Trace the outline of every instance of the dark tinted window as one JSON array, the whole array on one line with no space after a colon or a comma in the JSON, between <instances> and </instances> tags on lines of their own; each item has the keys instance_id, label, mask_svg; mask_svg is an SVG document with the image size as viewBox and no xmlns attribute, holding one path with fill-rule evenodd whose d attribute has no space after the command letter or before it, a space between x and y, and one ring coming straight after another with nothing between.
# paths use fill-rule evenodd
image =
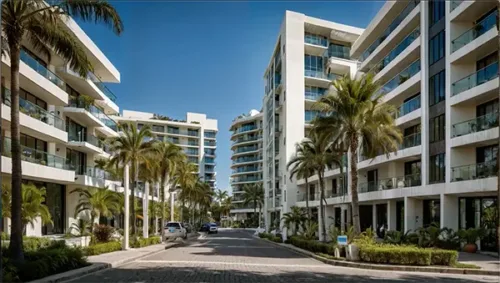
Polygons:
<instances>
[{"instance_id":1,"label":"dark tinted window","mask_svg":"<svg viewBox=\"0 0 500 283\"><path fill-rule=\"evenodd\" d=\"M431 143L443 140L445 139L445 119L444 114L441 115L430 119L429 126L429 142Z\"/></svg>"},{"instance_id":2,"label":"dark tinted window","mask_svg":"<svg viewBox=\"0 0 500 283\"><path fill-rule=\"evenodd\" d=\"M429 79L430 84L429 85L429 105L431 106L435 104L444 100L445 100L445 71L443 70Z\"/></svg>"},{"instance_id":3,"label":"dark tinted window","mask_svg":"<svg viewBox=\"0 0 500 283\"><path fill-rule=\"evenodd\" d=\"M443 0L432 0L434 1L429 1L430 15L430 24L431 26L445 16L445 1Z\"/></svg>"},{"instance_id":4,"label":"dark tinted window","mask_svg":"<svg viewBox=\"0 0 500 283\"><path fill-rule=\"evenodd\" d=\"M430 172L429 182L432 183L440 183L445 181L445 155L446 154L442 153L430 157Z\"/></svg>"},{"instance_id":5,"label":"dark tinted window","mask_svg":"<svg viewBox=\"0 0 500 283\"><path fill-rule=\"evenodd\" d=\"M167 222L166 227L171 227L180 228L180 224L178 223L172 222L174 223L168 223Z\"/></svg>"},{"instance_id":6,"label":"dark tinted window","mask_svg":"<svg viewBox=\"0 0 500 283\"><path fill-rule=\"evenodd\" d=\"M438 61L440 59L444 57L445 53L445 32L444 30L440 32L429 41L429 64L431 65Z\"/></svg>"}]
</instances>

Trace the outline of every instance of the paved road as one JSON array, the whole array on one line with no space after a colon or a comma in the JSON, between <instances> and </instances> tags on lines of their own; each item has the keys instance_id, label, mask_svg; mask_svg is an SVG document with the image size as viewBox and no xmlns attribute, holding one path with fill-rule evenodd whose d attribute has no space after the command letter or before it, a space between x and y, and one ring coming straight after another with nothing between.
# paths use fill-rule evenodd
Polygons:
<instances>
[{"instance_id":1,"label":"paved road","mask_svg":"<svg viewBox=\"0 0 500 283\"><path fill-rule=\"evenodd\" d=\"M223 282L234 283L242 283L281 282L285 283L304 282L389 282L458 282L498 282L498 278L482 276L441 275L422 273L406 273L357 269L331 266L254 238L247 232L241 231L227 230L215 235L203 237L187 245L159 252L142 259L114 269L107 270L80 278L71 282L174 282L179 283L196 282L219 283Z\"/></svg>"}]
</instances>

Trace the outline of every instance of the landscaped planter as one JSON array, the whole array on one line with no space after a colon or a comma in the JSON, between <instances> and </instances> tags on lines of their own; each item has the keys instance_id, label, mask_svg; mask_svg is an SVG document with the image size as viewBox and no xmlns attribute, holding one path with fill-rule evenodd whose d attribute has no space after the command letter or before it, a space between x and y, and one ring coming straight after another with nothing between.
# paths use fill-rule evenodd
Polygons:
<instances>
[{"instance_id":1,"label":"landscaped planter","mask_svg":"<svg viewBox=\"0 0 500 283\"><path fill-rule=\"evenodd\" d=\"M66 243L66 245L70 246L79 247L85 247L89 246L91 240L91 236L83 236L79 237L75 237L69 238L64 239Z\"/></svg>"}]
</instances>

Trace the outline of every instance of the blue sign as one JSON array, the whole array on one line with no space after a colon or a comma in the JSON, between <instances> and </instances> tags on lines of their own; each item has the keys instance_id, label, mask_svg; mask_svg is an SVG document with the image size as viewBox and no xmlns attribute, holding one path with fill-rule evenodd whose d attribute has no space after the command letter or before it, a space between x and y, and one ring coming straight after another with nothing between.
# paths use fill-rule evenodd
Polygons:
<instances>
[{"instance_id":1,"label":"blue sign","mask_svg":"<svg viewBox=\"0 0 500 283\"><path fill-rule=\"evenodd\" d=\"M343 235L341 236L337 236L337 244L340 246L344 246L348 245L348 241L347 236Z\"/></svg>"}]
</instances>

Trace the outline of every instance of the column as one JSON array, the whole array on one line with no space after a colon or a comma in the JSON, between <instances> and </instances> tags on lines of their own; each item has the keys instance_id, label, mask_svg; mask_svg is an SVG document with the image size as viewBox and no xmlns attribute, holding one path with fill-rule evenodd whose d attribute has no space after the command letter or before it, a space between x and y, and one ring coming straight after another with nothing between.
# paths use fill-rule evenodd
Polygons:
<instances>
[{"instance_id":1,"label":"column","mask_svg":"<svg viewBox=\"0 0 500 283\"><path fill-rule=\"evenodd\" d=\"M325 225L327 240L331 240L329 238L328 231L329 233L329 228L334 226L335 212L335 210L333 205L327 205L329 206L325 206Z\"/></svg>"},{"instance_id":2,"label":"column","mask_svg":"<svg viewBox=\"0 0 500 283\"><path fill-rule=\"evenodd\" d=\"M396 230L397 224L397 216L396 201L394 200L389 200L387 203L387 223L388 225L387 230Z\"/></svg>"},{"instance_id":3,"label":"column","mask_svg":"<svg viewBox=\"0 0 500 283\"><path fill-rule=\"evenodd\" d=\"M322 227L322 219L321 210L319 206L318 209L318 230L319 240L322 241L326 239L323 239L323 229L326 229L326 227ZM326 225L326 220L325 223Z\"/></svg>"},{"instance_id":4,"label":"column","mask_svg":"<svg viewBox=\"0 0 500 283\"><path fill-rule=\"evenodd\" d=\"M347 212L347 210L343 208L341 208L341 216L340 214L341 220L341 230L344 231L345 231L347 227L346 225L345 218L347 216L345 216Z\"/></svg>"},{"instance_id":5,"label":"column","mask_svg":"<svg viewBox=\"0 0 500 283\"><path fill-rule=\"evenodd\" d=\"M372 207L372 227L373 231L377 232L377 213L376 204L373 204Z\"/></svg>"},{"instance_id":6,"label":"column","mask_svg":"<svg viewBox=\"0 0 500 283\"><path fill-rule=\"evenodd\" d=\"M130 165L126 164L124 170L124 204L125 208L124 217L124 235L122 245L122 250L128 250L129 248L129 239L130 227L129 223L130 219L130 206L129 201L130 203L129 196L130 196L129 185L130 181L129 180L129 166Z\"/></svg>"},{"instance_id":7,"label":"column","mask_svg":"<svg viewBox=\"0 0 500 283\"><path fill-rule=\"evenodd\" d=\"M409 197L405 197L404 202L405 216L404 231L413 230L422 227L423 215L423 201L419 199Z\"/></svg>"},{"instance_id":8,"label":"column","mask_svg":"<svg viewBox=\"0 0 500 283\"><path fill-rule=\"evenodd\" d=\"M458 196L454 195L450 195L440 194L440 218L441 216L440 223L441 228L451 228L455 231L457 231L459 226L457 213L459 213L459 203Z\"/></svg>"},{"instance_id":9,"label":"column","mask_svg":"<svg viewBox=\"0 0 500 283\"><path fill-rule=\"evenodd\" d=\"M149 182L145 182L145 189L143 197L143 238L148 238L149 236L149 217L148 213L149 201L149 187L150 183Z\"/></svg>"}]
</instances>

